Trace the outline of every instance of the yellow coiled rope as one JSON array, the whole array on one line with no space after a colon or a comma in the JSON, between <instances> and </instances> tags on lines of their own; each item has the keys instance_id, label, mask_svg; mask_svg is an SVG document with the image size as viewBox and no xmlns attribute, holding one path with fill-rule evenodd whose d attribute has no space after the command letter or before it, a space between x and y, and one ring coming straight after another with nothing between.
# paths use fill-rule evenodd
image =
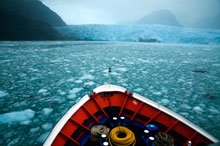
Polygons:
<instances>
[{"instance_id":1,"label":"yellow coiled rope","mask_svg":"<svg viewBox=\"0 0 220 146\"><path fill-rule=\"evenodd\" d=\"M110 131L109 138L109 142L111 146L134 146L136 142L136 139L134 133L127 128L122 126L117 126L119 127L116 127Z\"/></svg>"}]
</instances>

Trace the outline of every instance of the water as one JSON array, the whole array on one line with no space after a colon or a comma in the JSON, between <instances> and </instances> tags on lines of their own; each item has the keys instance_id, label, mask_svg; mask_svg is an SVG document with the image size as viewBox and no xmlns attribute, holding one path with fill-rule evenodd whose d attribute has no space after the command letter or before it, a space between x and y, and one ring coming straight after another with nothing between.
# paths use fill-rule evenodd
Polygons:
<instances>
[{"instance_id":1,"label":"water","mask_svg":"<svg viewBox=\"0 0 220 146\"><path fill-rule=\"evenodd\" d=\"M214 45L159 44L139 43L91 42L77 42L60 41L56 42L0 42L0 145L41 145L55 124L70 107L77 102L83 95L91 93L94 88L108 82L108 68L112 67L111 83L123 86L133 92L136 92L153 100L173 110L193 122L197 124L215 136L220 138L220 56L220 45Z\"/></svg>"}]
</instances>

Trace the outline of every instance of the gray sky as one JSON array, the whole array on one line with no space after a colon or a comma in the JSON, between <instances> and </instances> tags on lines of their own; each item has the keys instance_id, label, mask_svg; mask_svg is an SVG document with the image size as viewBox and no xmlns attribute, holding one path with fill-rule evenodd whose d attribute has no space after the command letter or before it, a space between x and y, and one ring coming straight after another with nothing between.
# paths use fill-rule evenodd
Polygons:
<instances>
[{"instance_id":1,"label":"gray sky","mask_svg":"<svg viewBox=\"0 0 220 146\"><path fill-rule=\"evenodd\" d=\"M60 15L67 24L116 24L120 22L126 22L135 21L150 13L151 12L162 9L168 9L176 16L180 23L186 26L190 26L198 19L202 17L211 17L215 15L220 12L220 0L40 0L45 4L53 10L59 15Z\"/></svg>"}]
</instances>

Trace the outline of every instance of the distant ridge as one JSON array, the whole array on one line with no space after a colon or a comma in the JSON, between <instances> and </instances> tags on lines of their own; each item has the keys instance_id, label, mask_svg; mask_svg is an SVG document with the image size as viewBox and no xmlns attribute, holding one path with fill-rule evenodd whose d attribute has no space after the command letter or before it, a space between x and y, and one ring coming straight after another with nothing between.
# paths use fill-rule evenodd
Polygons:
<instances>
[{"instance_id":1,"label":"distant ridge","mask_svg":"<svg viewBox=\"0 0 220 146\"><path fill-rule=\"evenodd\" d=\"M160 11L155 11L145 16L136 22L136 24L158 24L162 25L175 26L182 26L177 20L175 16L168 10L158 10Z\"/></svg>"}]
</instances>

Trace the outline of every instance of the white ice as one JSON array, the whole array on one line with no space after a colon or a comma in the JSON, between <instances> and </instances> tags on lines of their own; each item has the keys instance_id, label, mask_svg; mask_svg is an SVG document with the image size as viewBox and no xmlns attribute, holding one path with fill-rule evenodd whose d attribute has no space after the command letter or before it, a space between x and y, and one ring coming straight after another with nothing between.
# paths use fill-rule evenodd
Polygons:
<instances>
[{"instance_id":1,"label":"white ice","mask_svg":"<svg viewBox=\"0 0 220 146\"><path fill-rule=\"evenodd\" d=\"M74 78L72 77L66 80L68 82L73 82L74 80Z\"/></svg>"},{"instance_id":2,"label":"white ice","mask_svg":"<svg viewBox=\"0 0 220 146\"><path fill-rule=\"evenodd\" d=\"M8 146L12 146L19 142L19 139L17 138L12 140L6 145Z\"/></svg>"},{"instance_id":3,"label":"white ice","mask_svg":"<svg viewBox=\"0 0 220 146\"><path fill-rule=\"evenodd\" d=\"M47 92L47 89L41 89L37 92L39 93L43 93Z\"/></svg>"},{"instance_id":4,"label":"white ice","mask_svg":"<svg viewBox=\"0 0 220 146\"><path fill-rule=\"evenodd\" d=\"M29 120L26 120L19 123L22 125L27 125L31 123L33 121Z\"/></svg>"},{"instance_id":5,"label":"white ice","mask_svg":"<svg viewBox=\"0 0 220 146\"><path fill-rule=\"evenodd\" d=\"M205 111L201 108L202 107L196 106L193 108L193 112L194 111L199 114L201 114Z\"/></svg>"},{"instance_id":6,"label":"white ice","mask_svg":"<svg viewBox=\"0 0 220 146\"><path fill-rule=\"evenodd\" d=\"M90 74L87 73L83 74L82 78L81 76L80 79L81 80L88 80L86 79L90 80L93 80L94 78L95 77Z\"/></svg>"},{"instance_id":7,"label":"white ice","mask_svg":"<svg viewBox=\"0 0 220 146\"><path fill-rule=\"evenodd\" d=\"M30 133L34 133L40 130L40 128L38 127L34 128L32 128L30 129Z\"/></svg>"},{"instance_id":8,"label":"white ice","mask_svg":"<svg viewBox=\"0 0 220 146\"><path fill-rule=\"evenodd\" d=\"M75 94L81 91L83 88L74 88L68 92L71 94Z\"/></svg>"},{"instance_id":9,"label":"white ice","mask_svg":"<svg viewBox=\"0 0 220 146\"><path fill-rule=\"evenodd\" d=\"M91 81L89 82L84 83L84 85L86 85L91 86L95 84L95 83Z\"/></svg>"},{"instance_id":10,"label":"white ice","mask_svg":"<svg viewBox=\"0 0 220 146\"><path fill-rule=\"evenodd\" d=\"M43 134L37 139L38 142L43 143L46 139L50 133L51 132L47 132Z\"/></svg>"},{"instance_id":11,"label":"white ice","mask_svg":"<svg viewBox=\"0 0 220 146\"><path fill-rule=\"evenodd\" d=\"M40 126L45 130L49 130L52 129L53 125L52 123L46 123Z\"/></svg>"},{"instance_id":12,"label":"white ice","mask_svg":"<svg viewBox=\"0 0 220 146\"><path fill-rule=\"evenodd\" d=\"M8 113L2 114L0 116L0 123L7 123L11 124L21 122L30 120L34 117L35 113L36 112L30 109L25 109L27 110L20 111L16 111Z\"/></svg>"},{"instance_id":13,"label":"white ice","mask_svg":"<svg viewBox=\"0 0 220 146\"><path fill-rule=\"evenodd\" d=\"M1 91L0 89L0 98L5 96L9 94L4 91Z\"/></svg>"},{"instance_id":14,"label":"white ice","mask_svg":"<svg viewBox=\"0 0 220 146\"><path fill-rule=\"evenodd\" d=\"M77 93L81 91L83 88L73 88L73 89L69 91L69 95L67 97L70 99L74 99L75 98Z\"/></svg>"},{"instance_id":15,"label":"white ice","mask_svg":"<svg viewBox=\"0 0 220 146\"><path fill-rule=\"evenodd\" d=\"M84 81L80 80L77 80L73 82L77 83L82 83Z\"/></svg>"},{"instance_id":16,"label":"white ice","mask_svg":"<svg viewBox=\"0 0 220 146\"><path fill-rule=\"evenodd\" d=\"M164 106L166 106L170 104L170 101L167 99L162 99L161 102Z\"/></svg>"},{"instance_id":17,"label":"white ice","mask_svg":"<svg viewBox=\"0 0 220 146\"><path fill-rule=\"evenodd\" d=\"M46 116L50 115L53 111L53 109L49 108L43 108L42 113L42 114Z\"/></svg>"},{"instance_id":18,"label":"white ice","mask_svg":"<svg viewBox=\"0 0 220 146\"><path fill-rule=\"evenodd\" d=\"M162 93L158 91L154 91L153 94L159 96L163 95L162 94Z\"/></svg>"}]
</instances>

